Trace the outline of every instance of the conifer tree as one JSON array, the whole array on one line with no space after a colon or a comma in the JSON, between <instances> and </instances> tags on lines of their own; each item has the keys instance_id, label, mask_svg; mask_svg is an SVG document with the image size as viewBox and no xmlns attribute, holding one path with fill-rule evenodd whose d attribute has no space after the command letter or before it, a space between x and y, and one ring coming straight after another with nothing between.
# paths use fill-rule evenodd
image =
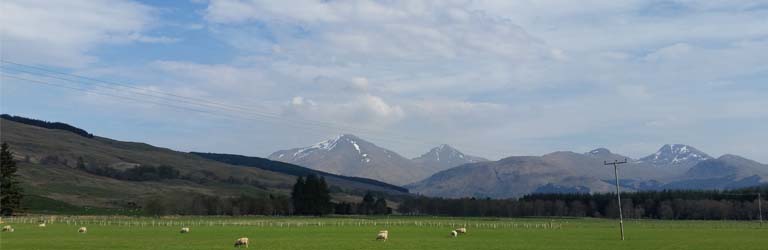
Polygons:
<instances>
[{"instance_id":1,"label":"conifer tree","mask_svg":"<svg viewBox=\"0 0 768 250\"><path fill-rule=\"evenodd\" d=\"M304 178L300 176L298 177L291 194L292 203L294 208L294 214L304 214L305 212L305 189L306 184Z\"/></svg>"},{"instance_id":2,"label":"conifer tree","mask_svg":"<svg viewBox=\"0 0 768 250\"><path fill-rule=\"evenodd\" d=\"M7 143L3 143L0 147L0 214L7 216L13 215L14 212L18 212L23 194L18 179L16 162L13 158L13 153L10 151Z\"/></svg>"}]
</instances>

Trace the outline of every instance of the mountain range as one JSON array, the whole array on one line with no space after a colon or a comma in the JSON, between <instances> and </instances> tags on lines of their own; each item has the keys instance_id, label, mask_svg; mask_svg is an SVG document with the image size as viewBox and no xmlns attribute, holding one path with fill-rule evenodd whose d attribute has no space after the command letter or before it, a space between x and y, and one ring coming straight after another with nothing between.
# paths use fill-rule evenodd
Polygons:
<instances>
[{"instance_id":1,"label":"mountain range","mask_svg":"<svg viewBox=\"0 0 768 250\"><path fill-rule=\"evenodd\" d=\"M392 151L378 146L351 134L343 134L334 138L305 147L277 151L269 155L268 159L304 166L314 169L340 175L369 178L383 181L389 183L400 185L408 184L423 179L436 172L467 163L486 161L482 158L464 154L449 145L440 145L421 156L413 159L408 159Z\"/></svg>"},{"instance_id":2,"label":"mountain range","mask_svg":"<svg viewBox=\"0 0 768 250\"><path fill-rule=\"evenodd\" d=\"M614 172L603 163L627 160L628 164L621 165L620 185L626 191L674 189L723 189L744 187L764 183L768 180L768 166L734 155L726 155L714 158L692 146L681 144L666 144L654 153L639 159L633 159L605 148L599 148L583 153L561 151L539 156L514 156L495 161L467 155L448 145L441 145L418 157L409 160L390 150L379 147L354 135L345 134L312 146L278 151L270 155L268 159L291 163L335 174L364 177L404 186L412 192L429 196L450 197L489 197L498 198L519 197L530 193L611 192L615 190Z\"/></svg>"},{"instance_id":3,"label":"mountain range","mask_svg":"<svg viewBox=\"0 0 768 250\"><path fill-rule=\"evenodd\" d=\"M70 125L3 115L0 120L0 139L10 144L19 165L19 175L30 196L81 206L119 207L128 202L139 202L155 195L202 194L223 196L244 194L255 195L288 195L297 176L313 174L325 177L332 188L335 200L356 199L366 192L373 191L396 196L406 196L410 193L441 197L478 197L511 198L533 193L564 193L611 192L615 190L612 167L603 163L627 159L629 163L620 165L620 185L623 191L677 189L731 189L765 184L768 180L768 165L730 154L714 158L692 146L681 144L662 145L656 153L635 160L602 147L583 153L560 151L538 156L513 156L493 161L465 154L448 145L440 145L411 160L354 135L346 134L306 147L278 151L265 158L226 154L180 152L143 143L118 141L94 135ZM148 169L170 168L175 174L170 177L124 175L141 168Z\"/></svg>"},{"instance_id":4,"label":"mountain range","mask_svg":"<svg viewBox=\"0 0 768 250\"><path fill-rule=\"evenodd\" d=\"M498 161L467 164L439 172L421 181L405 186L412 192L429 196L450 197L487 197L500 198L519 197L527 194L536 193L613 192L615 187L612 166L605 166L605 162L628 159L629 163L620 165L620 185L624 191L677 189L731 189L758 185L768 182L768 166L736 155L724 155L716 159L690 146L678 144L663 145L656 153L638 160L632 160L603 148L590 151L582 154L571 152L557 152L541 156L525 156L504 158Z\"/></svg>"}]
</instances>

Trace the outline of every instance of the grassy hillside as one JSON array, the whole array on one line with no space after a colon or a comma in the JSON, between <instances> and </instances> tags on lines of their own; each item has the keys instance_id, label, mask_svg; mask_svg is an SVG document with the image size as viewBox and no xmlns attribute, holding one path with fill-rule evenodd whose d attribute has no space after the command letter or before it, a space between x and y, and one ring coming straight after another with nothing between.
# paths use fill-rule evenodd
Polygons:
<instances>
[{"instance_id":1,"label":"grassy hillside","mask_svg":"<svg viewBox=\"0 0 768 250\"><path fill-rule=\"evenodd\" d=\"M79 207L111 208L116 209L138 207L154 197L183 197L196 194L217 197L246 195L255 197L276 196L288 196L296 176L252 167L242 167L211 160L195 155L152 146L144 143L124 142L96 136L86 137L65 130L44 128L0 119L0 139L9 144L18 162L20 178L28 195ZM354 199L348 193L362 193L368 190L389 190L383 187L348 180L340 181L328 180L340 199ZM153 172L136 174L138 169L154 169L162 167L176 172L170 177L163 177ZM28 202L24 205L34 210L41 209L38 202Z\"/></svg>"}]
</instances>

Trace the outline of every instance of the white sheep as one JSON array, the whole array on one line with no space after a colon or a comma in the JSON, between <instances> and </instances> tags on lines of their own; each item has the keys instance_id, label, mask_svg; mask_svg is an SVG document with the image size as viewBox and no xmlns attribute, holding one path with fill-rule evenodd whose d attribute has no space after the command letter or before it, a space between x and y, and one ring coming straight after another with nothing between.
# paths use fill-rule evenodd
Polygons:
<instances>
[{"instance_id":1,"label":"white sheep","mask_svg":"<svg viewBox=\"0 0 768 250\"><path fill-rule=\"evenodd\" d=\"M4 232L8 231L9 232L13 232L13 229L11 225L7 225L2 227L2 231Z\"/></svg>"},{"instance_id":2,"label":"white sheep","mask_svg":"<svg viewBox=\"0 0 768 250\"><path fill-rule=\"evenodd\" d=\"M45 227L46 227L46 223L41 223L37 226L42 228Z\"/></svg>"},{"instance_id":3,"label":"white sheep","mask_svg":"<svg viewBox=\"0 0 768 250\"><path fill-rule=\"evenodd\" d=\"M244 237L237 239L234 244L234 247L239 247L237 248L244 246L247 248L248 248L248 243L249 239L245 237Z\"/></svg>"},{"instance_id":4,"label":"white sheep","mask_svg":"<svg viewBox=\"0 0 768 250\"><path fill-rule=\"evenodd\" d=\"M80 227L78 230L79 233L87 233L87 228L85 227Z\"/></svg>"},{"instance_id":5,"label":"white sheep","mask_svg":"<svg viewBox=\"0 0 768 250\"><path fill-rule=\"evenodd\" d=\"M456 230L454 230L450 232L451 237L456 238L458 234Z\"/></svg>"},{"instance_id":6,"label":"white sheep","mask_svg":"<svg viewBox=\"0 0 768 250\"><path fill-rule=\"evenodd\" d=\"M181 227L180 233L189 233L190 231L189 227L183 227L182 229Z\"/></svg>"},{"instance_id":7,"label":"white sheep","mask_svg":"<svg viewBox=\"0 0 768 250\"><path fill-rule=\"evenodd\" d=\"M386 230L381 230L377 235L376 240L381 240L386 241L388 238L388 231Z\"/></svg>"},{"instance_id":8,"label":"white sheep","mask_svg":"<svg viewBox=\"0 0 768 250\"><path fill-rule=\"evenodd\" d=\"M459 234L465 234L467 233L467 229L462 227L463 228L458 228L454 230Z\"/></svg>"}]
</instances>

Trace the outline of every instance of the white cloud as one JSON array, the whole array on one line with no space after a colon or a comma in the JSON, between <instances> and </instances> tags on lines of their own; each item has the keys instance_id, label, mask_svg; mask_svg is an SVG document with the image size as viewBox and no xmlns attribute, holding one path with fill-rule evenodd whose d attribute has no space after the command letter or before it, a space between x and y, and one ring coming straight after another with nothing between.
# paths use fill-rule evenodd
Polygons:
<instances>
[{"instance_id":1,"label":"white cloud","mask_svg":"<svg viewBox=\"0 0 768 250\"><path fill-rule=\"evenodd\" d=\"M431 138L468 130L487 137L531 142L541 139L579 143L566 138L585 138L596 131L619 131L635 126L647 129L633 132L650 134L645 139L662 138L680 129L714 119L755 119L754 111L734 112L717 106L718 102L742 103L734 96L723 97L714 103L712 96L721 94L705 83L738 81L739 77L765 74L765 57L755 56L766 47L767 24L762 21L767 11L753 1L721 2L677 1L660 9L658 3L643 1L485 1L308 1L294 7L263 1L213 0L204 15L214 27L218 36L244 51L269 52L276 45L280 51L266 57L269 64L267 71L281 75L267 77L296 85L294 90L317 101L316 119L329 118L348 122L360 118L351 114L367 113L400 117L390 128L408 128L409 133ZM730 109L750 110L755 103L732 104ZM257 24L266 28L255 33L248 29L248 24ZM502 139L491 146L486 142L482 147L507 146ZM740 116L724 118L718 112L735 113ZM478 146L467 138L464 143Z\"/></svg>"},{"instance_id":2,"label":"white cloud","mask_svg":"<svg viewBox=\"0 0 768 250\"><path fill-rule=\"evenodd\" d=\"M616 144L616 152L641 156L674 139L677 143L704 133L716 152L738 144L728 137L742 138L743 145L761 145L760 136L738 136L706 127L710 124L761 124L766 122L765 102L768 41L767 9L758 1L672 1L661 4L657 1L567 0L523 1L476 0L436 1L282 1L210 0L194 33L207 33L214 40L228 44L235 59L206 62L208 57L176 59L171 54L166 61L150 62L129 70L112 70L123 79L138 79L143 85L162 90L240 106L296 120L308 120L390 131L426 141L440 141L496 157L611 145L601 137L632 142ZM25 21L38 25L15 25L4 30L4 55L60 65L84 65L100 59L89 51L101 44L131 42L152 43L195 42L162 34L150 34L153 9L128 2L58 2L47 4L64 11L39 13L43 2L7 2L25 16L1 15L3 24ZM279 124L270 129L270 135L281 140L280 134L295 135L296 131ZM387 145L406 154L422 154L423 146ZM292 147L322 139L298 135ZM103 9L107 5L121 7L117 14ZM17 39L8 44L5 37Z\"/></svg>"},{"instance_id":3,"label":"white cloud","mask_svg":"<svg viewBox=\"0 0 768 250\"><path fill-rule=\"evenodd\" d=\"M644 59L648 61L657 62L661 60L674 60L683 57L690 52L692 48L689 44L683 43L676 43L676 44L664 47L657 50L645 56Z\"/></svg>"},{"instance_id":4,"label":"white cloud","mask_svg":"<svg viewBox=\"0 0 768 250\"><path fill-rule=\"evenodd\" d=\"M104 43L127 42L133 41L146 42L169 42L171 38L152 37L141 34L152 22L152 8L126 0L108 1L75 0L67 1L51 1L29 0L25 1L7 0L0 3L3 12L0 16L2 39L3 44L2 49L3 57L17 62L50 65L65 67L82 67L99 59L90 53L92 49Z\"/></svg>"}]
</instances>

